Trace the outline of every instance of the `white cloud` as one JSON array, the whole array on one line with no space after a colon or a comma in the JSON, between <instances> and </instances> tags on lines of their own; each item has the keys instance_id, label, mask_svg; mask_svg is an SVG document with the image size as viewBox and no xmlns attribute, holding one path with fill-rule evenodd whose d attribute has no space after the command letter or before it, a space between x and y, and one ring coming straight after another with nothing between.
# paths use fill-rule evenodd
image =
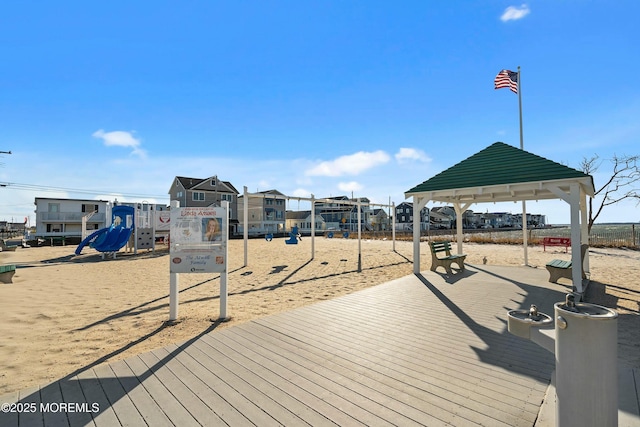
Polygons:
<instances>
[{"instance_id":1,"label":"white cloud","mask_svg":"<svg viewBox=\"0 0 640 427\"><path fill-rule=\"evenodd\" d=\"M258 184L261 191L267 191L272 189L271 186L270 182L266 180L260 180Z\"/></svg>"},{"instance_id":2,"label":"white cloud","mask_svg":"<svg viewBox=\"0 0 640 427\"><path fill-rule=\"evenodd\" d=\"M120 131L105 132L104 130L100 129L91 135L97 139L102 139L105 146L117 146L131 148L132 150L131 154L137 155L141 157L146 157L146 152L140 148L141 141L133 136L132 132Z\"/></svg>"},{"instance_id":3,"label":"white cloud","mask_svg":"<svg viewBox=\"0 0 640 427\"><path fill-rule=\"evenodd\" d=\"M513 6L509 6L503 13L500 18L503 22L514 20L518 20L523 18L530 13L530 8L525 4L523 4L519 7Z\"/></svg>"},{"instance_id":4,"label":"white cloud","mask_svg":"<svg viewBox=\"0 0 640 427\"><path fill-rule=\"evenodd\" d=\"M421 150L410 148L400 148L398 152L395 155L396 160L400 163L404 163L410 161L430 162L432 160Z\"/></svg>"},{"instance_id":5,"label":"white cloud","mask_svg":"<svg viewBox=\"0 0 640 427\"><path fill-rule=\"evenodd\" d=\"M391 156L381 150L373 152L367 152L361 151L351 155L342 156L332 161L324 161L304 173L308 176L326 176L333 177L345 175L357 175L364 171L385 163L389 162Z\"/></svg>"},{"instance_id":6,"label":"white cloud","mask_svg":"<svg viewBox=\"0 0 640 427\"><path fill-rule=\"evenodd\" d=\"M340 191L347 192L356 192L361 190L365 187L359 183L355 181L351 181L349 182L342 182L338 184L338 188Z\"/></svg>"},{"instance_id":7,"label":"white cloud","mask_svg":"<svg viewBox=\"0 0 640 427\"><path fill-rule=\"evenodd\" d=\"M306 198L310 198L311 194L311 192L307 190L302 188L298 188L293 191L292 196L297 197Z\"/></svg>"}]
</instances>

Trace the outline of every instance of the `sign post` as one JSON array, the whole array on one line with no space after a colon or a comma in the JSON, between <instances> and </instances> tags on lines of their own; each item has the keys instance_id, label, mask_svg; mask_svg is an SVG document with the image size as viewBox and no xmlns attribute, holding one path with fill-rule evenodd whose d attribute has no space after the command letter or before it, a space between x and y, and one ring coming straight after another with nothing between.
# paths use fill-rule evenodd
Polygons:
<instances>
[{"instance_id":1,"label":"sign post","mask_svg":"<svg viewBox=\"0 0 640 427\"><path fill-rule=\"evenodd\" d=\"M228 201L222 201L222 207L193 207L179 208L178 202L172 202L170 225L170 272L171 276L170 285L170 321L176 320L178 315L178 275L182 273L220 273L220 319L227 319L227 278L229 205ZM175 208L173 203L178 204Z\"/></svg>"}]
</instances>

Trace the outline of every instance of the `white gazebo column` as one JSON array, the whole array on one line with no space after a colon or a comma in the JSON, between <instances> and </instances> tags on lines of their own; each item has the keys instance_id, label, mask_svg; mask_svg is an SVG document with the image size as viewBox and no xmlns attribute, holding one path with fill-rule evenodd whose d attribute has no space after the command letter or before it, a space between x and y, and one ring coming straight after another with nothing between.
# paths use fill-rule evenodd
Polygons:
<instances>
[{"instance_id":1,"label":"white gazebo column","mask_svg":"<svg viewBox=\"0 0 640 427\"><path fill-rule=\"evenodd\" d=\"M463 223L462 225L463 218L463 214L471 205L471 203L467 203L461 207L460 203L454 203L454 209L456 213L456 226L457 254L463 254Z\"/></svg>"},{"instance_id":2,"label":"white gazebo column","mask_svg":"<svg viewBox=\"0 0 640 427\"><path fill-rule=\"evenodd\" d=\"M569 199L571 215L571 244L572 250L571 259L573 268L572 269L572 280L574 289L581 295L583 294L582 279L582 272L581 245L582 241L581 237L580 214L580 189L579 184L575 183L570 185L570 190Z\"/></svg>"},{"instance_id":3,"label":"white gazebo column","mask_svg":"<svg viewBox=\"0 0 640 427\"><path fill-rule=\"evenodd\" d=\"M589 233L588 229L587 206L587 196L582 187L581 186L580 191L581 230L581 244L589 245ZM583 265L583 271L590 272L589 254L588 249L584 256Z\"/></svg>"},{"instance_id":4,"label":"white gazebo column","mask_svg":"<svg viewBox=\"0 0 640 427\"><path fill-rule=\"evenodd\" d=\"M522 223L523 238L524 260L524 265L527 266L529 265L528 260L528 230L527 232L528 221L526 209L526 201L522 200L522 218L523 216Z\"/></svg>"},{"instance_id":5,"label":"white gazebo column","mask_svg":"<svg viewBox=\"0 0 640 427\"><path fill-rule=\"evenodd\" d=\"M420 226L421 228L420 214L421 210L426 206L427 199L423 197L413 196L413 265L413 270L414 274L420 273Z\"/></svg>"}]
</instances>

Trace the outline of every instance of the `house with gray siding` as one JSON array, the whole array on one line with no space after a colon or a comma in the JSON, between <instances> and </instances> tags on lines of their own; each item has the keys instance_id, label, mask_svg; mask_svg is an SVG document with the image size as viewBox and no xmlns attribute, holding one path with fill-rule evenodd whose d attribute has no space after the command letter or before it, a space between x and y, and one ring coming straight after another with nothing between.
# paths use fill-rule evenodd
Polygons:
<instances>
[{"instance_id":1,"label":"house with gray siding","mask_svg":"<svg viewBox=\"0 0 640 427\"><path fill-rule=\"evenodd\" d=\"M204 179L199 178L176 176L173 181L168 193L171 201L178 201L181 207L214 207L221 206L221 201L228 201L230 210L229 214L230 222L230 233L234 233L237 231L238 219L238 198L239 192L230 182L219 179L216 175Z\"/></svg>"}]
</instances>

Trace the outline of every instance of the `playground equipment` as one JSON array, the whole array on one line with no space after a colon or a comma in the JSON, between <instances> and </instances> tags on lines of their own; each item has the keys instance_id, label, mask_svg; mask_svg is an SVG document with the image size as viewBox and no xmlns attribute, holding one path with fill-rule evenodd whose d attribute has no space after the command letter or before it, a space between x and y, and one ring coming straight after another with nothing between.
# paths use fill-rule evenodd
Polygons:
<instances>
[{"instance_id":1,"label":"playground equipment","mask_svg":"<svg viewBox=\"0 0 640 427\"><path fill-rule=\"evenodd\" d=\"M358 270L360 273L362 263L361 234L362 230L361 209L362 206L380 206L390 208L390 212L395 212L395 204L379 204L364 202L359 199L357 200L341 200L337 203L346 205L357 206L357 216L356 223L358 227L357 233L358 237ZM299 201L308 201L311 205L310 216L311 214L311 232L310 236L311 242L311 259L315 258L315 235L316 231L315 224L315 202L336 203L336 200L326 199L316 199L312 193L311 198L297 197L291 197L284 195L272 195L268 197L278 200L287 200L296 199ZM244 266L248 266L248 233L249 203L248 201L250 197L259 198L265 198L266 194L261 194L249 193L245 185L243 195L243 216L244 220L243 227L244 253ZM393 224L391 228L392 234L393 250L395 253L395 213L393 216ZM290 239L286 241L289 245L297 243L297 237L295 243Z\"/></svg>"},{"instance_id":2,"label":"playground equipment","mask_svg":"<svg viewBox=\"0 0 640 427\"><path fill-rule=\"evenodd\" d=\"M135 208L128 206L114 206L112 209L112 222L110 226L98 230L92 233L81 242L76 249L75 254L80 255L82 250L87 244L94 249L103 253L103 259L105 254L114 256L118 251L127 244L135 227Z\"/></svg>"},{"instance_id":3,"label":"playground equipment","mask_svg":"<svg viewBox=\"0 0 640 427\"><path fill-rule=\"evenodd\" d=\"M298 231L298 227L294 226L289 234L289 239L285 240L286 245L287 244L297 244L300 239L301 235Z\"/></svg>"},{"instance_id":4,"label":"playground equipment","mask_svg":"<svg viewBox=\"0 0 640 427\"><path fill-rule=\"evenodd\" d=\"M135 220L136 227L134 228L133 235L133 241L127 245L127 250L133 249L134 254L137 254L137 249L146 249L155 250L156 213L153 209L153 205L152 205L145 202L137 204Z\"/></svg>"}]
</instances>

